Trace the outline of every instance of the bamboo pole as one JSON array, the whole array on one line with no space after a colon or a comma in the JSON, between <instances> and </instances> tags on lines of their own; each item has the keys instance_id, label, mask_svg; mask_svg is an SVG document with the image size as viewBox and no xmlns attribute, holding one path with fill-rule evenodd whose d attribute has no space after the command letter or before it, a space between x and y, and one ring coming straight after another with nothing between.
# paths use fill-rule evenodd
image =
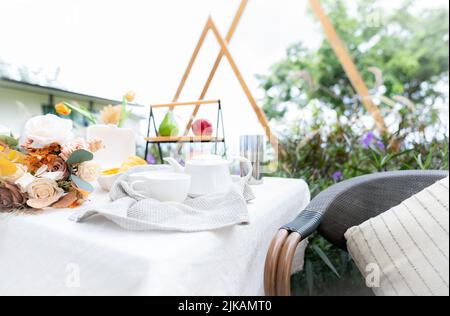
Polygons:
<instances>
[{"instance_id":1,"label":"bamboo pole","mask_svg":"<svg viewBox=\"0 0 450 316\"><path fill-rule=\"evenodd\" d=\"M208 23L206 23L196 47L187 67L173 99L173 103L178 101L183 89L190 74L192 70L194 64L204 43L204 42L209 31L209 28ZM173 108L170 109L173 110Z\"/></svg>"},{"instance_id":2,"label":"bamboo pole","mask_svg":"<svg viewBox=\"0 0 450 316\"><path fill-rule=\"evenodd\" d=\"M250 90L239 69L227 46L226 42L221 35L211 17L210 17L208 21L209 25L221 47L224 54L228 60L232 69L235 74L249 101L260 123L264 129L267 137L276 151L279 145L278 139L272 132L267 119L264 112L258 105Z\"/></svg>"},{"instance_id":3,"label":"bamboo pole","mask_svg":"<svg viewBox=\"0 0 450 316\"><path fill-rule=\"evenodd\" d=\"M226 43L228 44L230 43L239 23L248 4L248 0L243 0L240 5L235 15L228 32L226 38ZM216 73L224 55L223 51L221 50L218 55L216 59L212 69L206 81L202 91L200 95L199 100L203 100L205 97L216 74ZM199 111L200 107L196 106L192 114L190 119L187 124L183 135L188 135L189 131L192 126L193 122Z\"/></svg>"},{"instance_id":4,"label":"bamboo pole","mask_svg":"<svg viewBox=\"0 0 450 316\"><path fill-rule=\"evenodd\" d=\"M233 37L239 23L248 4L249 0L242 0L238 9L235 15L225 39L220 34L211 17L208 18L199 40L179 85L176 93L173 99L174 104L178 101L183 90L201 49L205 41L207 35L210 30L213 30L216 38L219 42L221 49L218 55L211 71L207 79L199 98L200 101L204 99L216 74L223 57L226 56L228 60L232 65L233 70L237 77L251 105L255 112L259 121L262 125L269 140L276 152L279 148L278 138L272 133L267 119L263 111L258 106L235 62L227 46ZM201 103L195 103L196 106L186 126L183 136L188 135L190 129L200 108ZM174 107L170 107L170 110L173 111Z\"/></svg>"},{"instance_id":5,"label":"bamboo pole","mask_svg":"<svg viewBox=\"0 0 450 316\"><path fill-rule=\"evenodd\" d=\"M323 26L324 31L344 69L354 88L359 95L364 106L374 119L377 127L380 133L384 134L387 129L384 119L380 111L371 98L369 90L348 51L336 31L331 21L324 11L319 0L309 0L313 11Z\"/></svg>"},{"instance_id":6,"label":"bamboo pole","mask_svg":"<svg viewBox=\"0 0 450 316\"><path fill-rule=\"evenodd\" d=\"M151 105L152 108L171 108L183 106L189 106L198 105L196 106L203 105L209 105L216 104L216 105L221 101L217 100L197 100L199 101L185 102L177 102L166 104Z\"/></svg>"}]
</instances>

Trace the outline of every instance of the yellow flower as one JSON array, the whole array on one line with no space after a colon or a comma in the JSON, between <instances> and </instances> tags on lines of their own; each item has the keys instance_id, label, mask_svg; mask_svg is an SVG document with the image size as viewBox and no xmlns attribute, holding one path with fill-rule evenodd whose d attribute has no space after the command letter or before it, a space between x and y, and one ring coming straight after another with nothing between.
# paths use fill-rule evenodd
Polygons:
<instances>
[{"instance_id":1,"label":"yellow flower","mask_svg":"<svg viewBox=\"0 0 450 316\"><path fill-rule=\"evenodd\" d=\"M27 173L27 168L25 165L19 164L15 164L16 168L16 172L13 174L0 176L0 179L11 183L14 183L22 177Z\"/></svg>"},{"instance_id":2,"label":"yellow flower","mask_svg":"<svg viewBox=\"0 0 450 316\"><path fill-rule=\"evenodd\" d=\"M0 156L0 176L1 178L15 175L18 169L16 164Z\"/></svg>"},{"instance_id":3,"label":"yellow flower","mask_svg":"<svg viewBox=\"0 0 450 316\"><path fill-rule=\"evenodd\" d=\"M17 173L19 168L17 167L22 164L23 164L24 160L24 155L17 151L7 149L3 148L0 152L0 178L9 177L13 176Z\"/></svg>"},{"instance_id":4,"label":"yellow flower","mask_svg":"<svg viewBox=\"0 0 450 316\"><path fill-rule=\"evenodd\" d=\"M8 150L8 151L4 153L4 157L8 160L14 163L16 163L23 164L25 160L25 155L17 151L13 150Z\"/></svg>"},{"instance_id":5,"label":"yellow flower","mask_svg":"<svg viewBox=\"0 0 450 316\"><path fill-rule=\"evenodd\" d=\"M127 101L129 102L133 102L135 99L135 95L137 94L133 91L128 91L130 92L126 92L128 93L124 96Z\"/></svg>"},{"instance_id":6,"label":"yellow flower","mask_svg":"<svg viewBox=\"0 0 450 316\"><path fill-rule=\"evenodd\" d=\"M67 116L71 114L72 110L63 103L59 103L55 105L55 109L58 114L63 116Z\"/></svg>"},{"instance_id":7,"label":"yellow flower","mask_svg":"<svg viewBox=\"0 0 450 316\"><path fill-rule=\"evenodd\" d=\"M104 124L107 124L118 125L120 121L121 116L121 112L122 110L120 105L116 106L109 105L105 107L104 107L102 111L100 112L101 118Z\"/></svg>"}]
</instances>

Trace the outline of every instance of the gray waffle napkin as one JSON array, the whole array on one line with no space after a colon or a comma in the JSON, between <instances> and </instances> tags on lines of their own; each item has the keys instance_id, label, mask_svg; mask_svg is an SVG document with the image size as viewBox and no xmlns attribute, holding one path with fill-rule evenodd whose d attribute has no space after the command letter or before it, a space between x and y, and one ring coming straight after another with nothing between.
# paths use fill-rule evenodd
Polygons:
<instances>
[{"instance_id":1,"label":"gray waffle napkin","mask_svg":"<svg viewBox=\"0 0 450 316\"><path fill-rule=\"evenodd\" d=\"M111 201L104 203L97 203L93 202L71 216L70 220L77 222L82 222L94 215L100 215L115 223L126 230L139 231L148 231L152 230L167 231L194 232L216 230L221 228L249 223L247 203L255 198L249 185L241 180L236 180L233 185L227 192L208 195L192 199L187 199L184 203L168 202L162 202L144 197L130 188L129 176L134 173L165 170L173 171L172 167L160 165L161 166L150 166L136 167L122 175L115 183L110 193Z\"/></svg>"}]
</instances>

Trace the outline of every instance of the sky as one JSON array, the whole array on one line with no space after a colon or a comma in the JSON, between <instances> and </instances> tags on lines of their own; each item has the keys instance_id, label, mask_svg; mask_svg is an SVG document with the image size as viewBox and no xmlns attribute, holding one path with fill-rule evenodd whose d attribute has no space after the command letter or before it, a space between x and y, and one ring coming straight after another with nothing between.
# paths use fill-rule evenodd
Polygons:
<instances>
[{"instance_id":1,"label":"sky","mask_svg":"<svg viewBox=\"0 0 450 316\"><path fill-rule=\"evenodd\" d=\"M212 16L222 34L226 33L241 0L29 0L0 0L0 58L11 63L44 70L50 78L60 66L58 81L70 90L118 100L128 89L137 92L137 102L145 105L170 102L173 96L208 16ZM263 95L255 75L267 73L271 65L284 57L287 46L300 40L311 47L316 47L323 37L322 30L309 14L307 0L251 0L230 45L230 50L251 90L258 99ZM226 124L231 135L261 133L258 123L228 64L223 62L206 98L223 100ZM197 99L219 48L213 37L209 35L181 99L189 101ZM449 6L446 0L415 0L420 6ZM396 7L401 1L380 0L375 1L388 8ZM237 124L227 124L230 120Z\"/></svg>"}]
</instances>

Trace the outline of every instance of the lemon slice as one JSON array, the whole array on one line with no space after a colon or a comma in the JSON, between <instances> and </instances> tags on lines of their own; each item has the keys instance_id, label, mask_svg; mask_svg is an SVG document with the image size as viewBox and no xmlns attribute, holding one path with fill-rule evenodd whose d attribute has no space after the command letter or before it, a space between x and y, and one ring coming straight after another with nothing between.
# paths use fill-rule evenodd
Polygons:
<instances>
[{"instance_id":1,"label":"lemon slice","mask_svg":"<svg viewBox=\"0 0 450 316\"><path fill-rule=\"evenodd\" d=\"M130 156L132 157L127 158L124 162L119 170L120 173L125 172L134 167L139 166L147 165L148 163L143 159L139 157L135 156Z\"/></svg>"},{"instance_id":2,"label":"lemon slice","mask_svg":"<svg viewBox=\"0 0 450 316\"><path fill-rule=\"evenodd\" d=\"M118 168L114 168L112 169L104 170L102 173L102 175L106 176L111 175L115 175L119 173L120 171L120 169Z\"/></svg>"}]
</instances>

